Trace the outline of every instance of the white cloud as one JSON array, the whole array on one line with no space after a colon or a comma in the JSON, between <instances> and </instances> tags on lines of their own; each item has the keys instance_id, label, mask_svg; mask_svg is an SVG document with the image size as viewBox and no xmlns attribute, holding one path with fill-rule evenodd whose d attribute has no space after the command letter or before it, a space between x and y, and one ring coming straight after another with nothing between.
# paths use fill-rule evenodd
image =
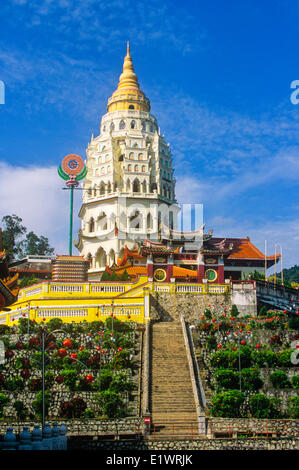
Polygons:
<instances>
[{"instance_id":1,"label":"white cloud","mask_svg":"<svg viewBox=\"0 0 299 470\"><path fill-rule=\"evenodd\" d=\"M49 239L50 245L54 247L57 254L68 254L69 217L69 191L61 190L65 185L62 179L58 176L56 167L38 167L34 166L22 167L17 167L0 162L0 225L2 216L16 214L21 218L28 231L33 231L39 236L43 235ZM76 238L76 231L79 227L79 220L77 216L81 201L81 191L75 191L74 210L74 227L73 238ZM74 254L76 250L74 247Z\"/></svg>"}]
</instances>

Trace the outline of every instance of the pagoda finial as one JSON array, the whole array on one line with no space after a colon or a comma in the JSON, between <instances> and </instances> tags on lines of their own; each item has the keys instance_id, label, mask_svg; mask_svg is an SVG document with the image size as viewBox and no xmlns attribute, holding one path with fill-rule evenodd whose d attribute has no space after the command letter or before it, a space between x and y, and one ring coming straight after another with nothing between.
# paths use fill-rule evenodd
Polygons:
<instances>
[{"instance_id":1,"label":"pagoda finial","mask_svg":"<svg viewBox=\"0 0 299 470\"><path fill-rule=\"evenodd\" d=\"M129 41L127 41L127 56L130 57L130 48Z\"/></svg>"}]
</instances>

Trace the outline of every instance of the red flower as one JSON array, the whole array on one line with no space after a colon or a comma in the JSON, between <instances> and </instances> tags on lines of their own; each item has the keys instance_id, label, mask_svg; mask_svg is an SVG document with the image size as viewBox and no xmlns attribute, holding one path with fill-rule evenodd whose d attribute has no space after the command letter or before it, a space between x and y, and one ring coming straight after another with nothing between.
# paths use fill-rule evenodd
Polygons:
<instances>
[{"instance_id":1,"label":"red flower","mask_svg":"<svg viewBox=\"0 0 299 470\"><path fill-rule=\"evenodd\" d=\"M222 346L220 343L218 346L219 350Z\"/></svg>"},{"instance_id":2,"label":"red flower","mask_svg":"<svg viewBox=\"0 0 299 470\"><path fill-rule=\"evenodd\" d=\"M257 344L256 347L259 348L260 348L260 344Z\"/></svg>"},{"instance_id":3,"label":"red flower","mask_svg":"<svg viewBox=\"0 0 299 470\"><path fill-rule=\"evenodd\" d=\"M19 340L16 344L16 348L20 350L23 349L24 349L24 343L20 341Z\"/></svg>"},{"instance_id":4,"label":"red flower","mask_svg":"<svg viewBox=\"0 0 299 470\"><path fill-rule=\"evenodd\" d=\"M14 352L11 350L7 350L5 353L5 357L9 359L13 357L14 357Z\"/></svg>"},{"instance_id":5,"label":"red flower","mask_svg":"<svg viewBox=\"0 0 299 470\"><path fill-rule=\"evenodd\" d=\"M63 346L66 347L71 348L72 346L72 341L69 339L65 339L63 342Z\"/></svg>"},{"instance_id":6,"label":"red flower","mask_svg":"<svg viewBox=\"0 0 299 470\"><path fill-rule=\"evenodd\" d=\"M93 376L89 374L87 375L86 375L84 379L87 383L91 383L93 380Z\"/></svg>"},{"instance_id":7,"label":"red flower","mask_svg":"<svg viewBox=\"0 0 299 470\"><path fill-rule=\"evenodd\" d=\"M64 349L62 348L58 350L58 353L59 357L63 358L64 357L67 355L67 351Z\"/></svg>"},{"instance_id":8,"label":"red flower","mask_svg":"<svg viewBox=\"0 0 299 470\"><path fill-rule=\"evenodd\" d=\"M241 343L242 345L246 344L245 340L242 340Z\"/></svg>"},{"instance_id":9,"label":"red flower","mask_svg":"<svg viewBox=\"0 0 299 470\"><path fill-rule=\"evenodd\" d=\"M30 375L30 371L27 369L23 369L20 373L21 377L24 379L28 379Z\"/></svg>"},{"instance_id":10,"label":"red flower","mask_svg":"<svg viewBox=\"0 0 299 470\"><path fill-rule=\"evenodd\" d=\"M77 359L77 354L75 353L70 353L69 357L70 357L71 360L73 360Z\"/></svg>"},{"instance_id":11,"label":"red flower","mask_svg":"<svg viewBox=\"0 0 299 470\"><path fill-rule=\"evenodd\" d=\"M119 346L118 351L122 351L124 349L120 347Z\"/></svg>"}]
</instances>

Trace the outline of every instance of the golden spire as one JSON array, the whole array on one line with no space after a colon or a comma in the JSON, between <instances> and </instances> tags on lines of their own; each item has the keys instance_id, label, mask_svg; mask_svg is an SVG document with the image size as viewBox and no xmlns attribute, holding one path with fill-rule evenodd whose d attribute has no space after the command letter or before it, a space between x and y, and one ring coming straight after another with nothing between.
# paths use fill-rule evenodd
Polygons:
<instances>
[{"instance_id":1,"label":"golden spire","mask_svg":"<svg viewBox=\"0 0 299 470\"><path fill-rule=\"evenodd\" d=\"M124 109L132 109L146 111L150 111L150 104L148 100L140 89L137 76L135 73L132 60L130 53L130 46L128 40L127 45L127 53L124 59L123 70L119 78L119 81L117 89L109 100L107 108L108 112Z\"/></svg>"},{"instance_id":2,"label":"golden spire","mask_svg":"<svg viewBox=\"0 0 299 470\"><path fill-rule=\"evenodd\" d=\"M130 55L129 40L127 43L127 54L124 59L123 70L122 74L120 75L119 80L118 89L127 88L127 87L134 88L138 90L139 90L139 85L137 76L135 73L131 56Z\"/></svg>"}]
</instances>

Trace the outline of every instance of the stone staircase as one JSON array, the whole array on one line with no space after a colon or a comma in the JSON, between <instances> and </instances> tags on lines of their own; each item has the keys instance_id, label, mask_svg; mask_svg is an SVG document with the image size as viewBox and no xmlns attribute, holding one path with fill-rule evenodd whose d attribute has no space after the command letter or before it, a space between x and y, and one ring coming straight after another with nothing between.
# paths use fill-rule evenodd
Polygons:
<instances>
[{"instance_id":1,"label":"stone staircase","mask_svg":"<svg viewBox=\"0 0 299 470\"><path fill-rule=\"evenodd\" d=\"M197 415L186 352L182 328L180 321L173 322L159 322L152 324L152 336L151 379L151 401L152 423L152 432L149 438L154 439L163 439L167 438L184 439L199 439Z\"/></svg>"}]
</instances>

